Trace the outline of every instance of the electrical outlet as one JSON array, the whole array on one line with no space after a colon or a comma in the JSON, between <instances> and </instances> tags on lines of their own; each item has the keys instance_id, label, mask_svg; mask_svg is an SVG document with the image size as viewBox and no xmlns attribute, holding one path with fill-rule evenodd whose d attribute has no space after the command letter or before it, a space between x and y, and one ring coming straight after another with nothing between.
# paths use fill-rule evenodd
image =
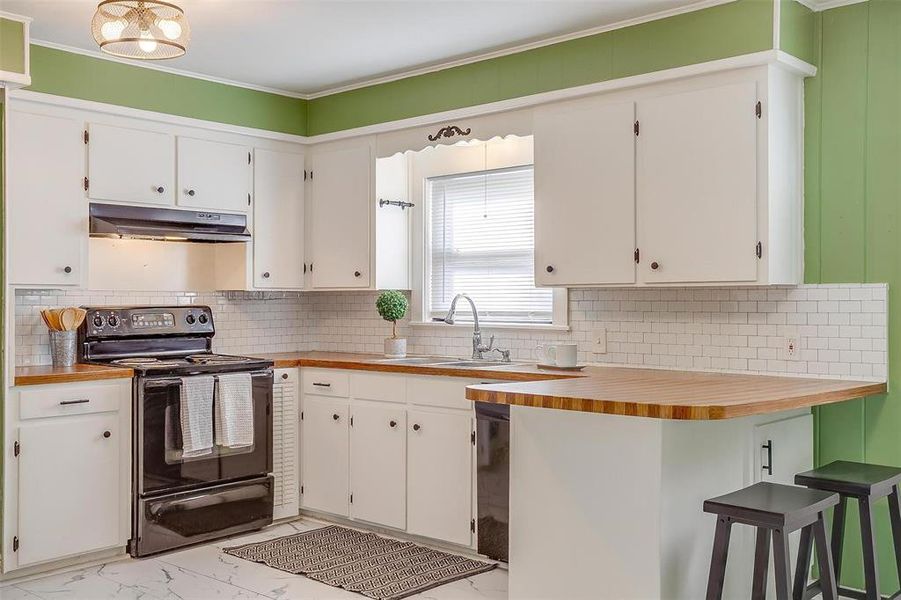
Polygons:
<instances>
[{"instance_id":1,"label":"electrical outlet","mask_svg":"<svg viewBox=\"0 0 901 600\"><path fill-rule=\"evenodd\" d=\"M592 332L592 352L599 354L603 354L607 352L607 341L606 328L600 328Z\"/></svg>"},{"instance_id":2,"label":"electrical outlet","mask_svg":"<svg viewBox=\"0 0 901 600\"><path fill-rule=\"evenodd\" d=\"M791 360L796 359L798 352L798 342L797 338L793 337L784 337L784 351L786 359Z\"/></svg>"}]
</instances>

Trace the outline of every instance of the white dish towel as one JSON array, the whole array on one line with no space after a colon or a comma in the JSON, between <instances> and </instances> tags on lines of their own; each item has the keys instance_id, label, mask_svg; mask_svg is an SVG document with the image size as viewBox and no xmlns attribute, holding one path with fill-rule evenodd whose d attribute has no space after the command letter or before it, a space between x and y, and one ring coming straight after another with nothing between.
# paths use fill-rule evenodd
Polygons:
<instances>
[{"instance_id":1,"label":"white dish towel","mask_svg":"<svg viewBox=\"0 0 901 600\"><path fill-rule=\"evenodd\" d=\"M194 376L181 378L180 395L180 417L182 436L182 446L183 456L187 458L206 455L212 452L213 442L213 425L212 418L213 412L214 380L213 376Z\"/></svg>"},{"instance_id":2,"label":"white dish towel","mask_svg":"<svg viewBox=\"0 0 901 600\"><path fill-rule=\"evenodd\" d=\"M215 412L216 424L216 443L221 446L231 448L239 448L251 446L254 440L252 381L250 373L234 373L218 375Z\"/></svg>"}]
</instances>

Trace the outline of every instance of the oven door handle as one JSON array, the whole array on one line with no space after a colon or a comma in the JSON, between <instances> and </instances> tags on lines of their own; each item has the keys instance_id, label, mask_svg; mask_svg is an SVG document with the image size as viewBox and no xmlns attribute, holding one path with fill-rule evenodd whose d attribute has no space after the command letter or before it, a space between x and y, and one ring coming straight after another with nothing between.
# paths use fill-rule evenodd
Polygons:
<instances>
[{"instance_id":1,"label":"oven door handle","mask_svg":"<svg viewBox=\"0 0 901 600\"><path fill-rule=\"evenodd\" d=\"M258 499L266 496L267 491L257 486L250 486L226 491L219 491L213 490L207 493L161 503L150 507L149 513L157 520L162 516L173 511L188 511L226 503Z\"/></svg>"},{"instance_id":2,"label":"oven door handle","mask_svg":"<svg viewBox=\"0 0 901 600\"><path fill-rule=\"evenodd\" d=\"M157 388L173 386L182 386L182 379L178 378L168 378L166 379L159 379L145 380L144 385L144 389L153 388ZM259 371L251 372L251 377L254 378L272 376L272 370L265 370L263 371ZM218 376L214 375L214 379L218 379Z\"/></svg>"}]
</instances>

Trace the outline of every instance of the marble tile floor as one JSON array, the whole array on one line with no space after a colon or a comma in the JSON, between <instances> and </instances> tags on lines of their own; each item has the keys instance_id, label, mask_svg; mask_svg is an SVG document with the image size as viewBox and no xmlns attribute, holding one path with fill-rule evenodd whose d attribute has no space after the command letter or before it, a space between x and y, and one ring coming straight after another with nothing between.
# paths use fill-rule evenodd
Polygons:
<instances>
[{"instance_id":1,"label":"marble tile floor","mask_svg":"<svg viewBox=\"0 0 901 600\"><path fill-rule=\"evenodd\" d=\"M21 582L0 583L0 600L101 600L112 599L135 600L201 600L214 599L237 600L366 600L363 596L225 554L220 551L222 547L269 539L319 527L321 523L302 519L289 523L276 525L263 531L142 560L127 559ZM507 571L498 569L439 587L409 598L413 600L507 600Z\"/></svg>"}]
</instances>

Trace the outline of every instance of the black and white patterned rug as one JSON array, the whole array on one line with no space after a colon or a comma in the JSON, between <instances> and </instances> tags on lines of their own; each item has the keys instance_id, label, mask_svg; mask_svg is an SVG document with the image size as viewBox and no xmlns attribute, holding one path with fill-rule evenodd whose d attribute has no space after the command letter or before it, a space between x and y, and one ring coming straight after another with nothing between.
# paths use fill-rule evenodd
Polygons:
<instances>
[{"instance_id":1,"label":"black and white patterned rug","mask_svg":"<svg viewBox=\"0 0 901 600\"><path fill-rule=\"evenodd\" d=\"M304 575L316 581L353 591L378 600L395 600L407 597L441 585L494 569L497 565L435 550L410 542L396 540L337 526L327 527L256 543L224 548L226 553L291 573Z\"/></svg>"}]
</instances>

